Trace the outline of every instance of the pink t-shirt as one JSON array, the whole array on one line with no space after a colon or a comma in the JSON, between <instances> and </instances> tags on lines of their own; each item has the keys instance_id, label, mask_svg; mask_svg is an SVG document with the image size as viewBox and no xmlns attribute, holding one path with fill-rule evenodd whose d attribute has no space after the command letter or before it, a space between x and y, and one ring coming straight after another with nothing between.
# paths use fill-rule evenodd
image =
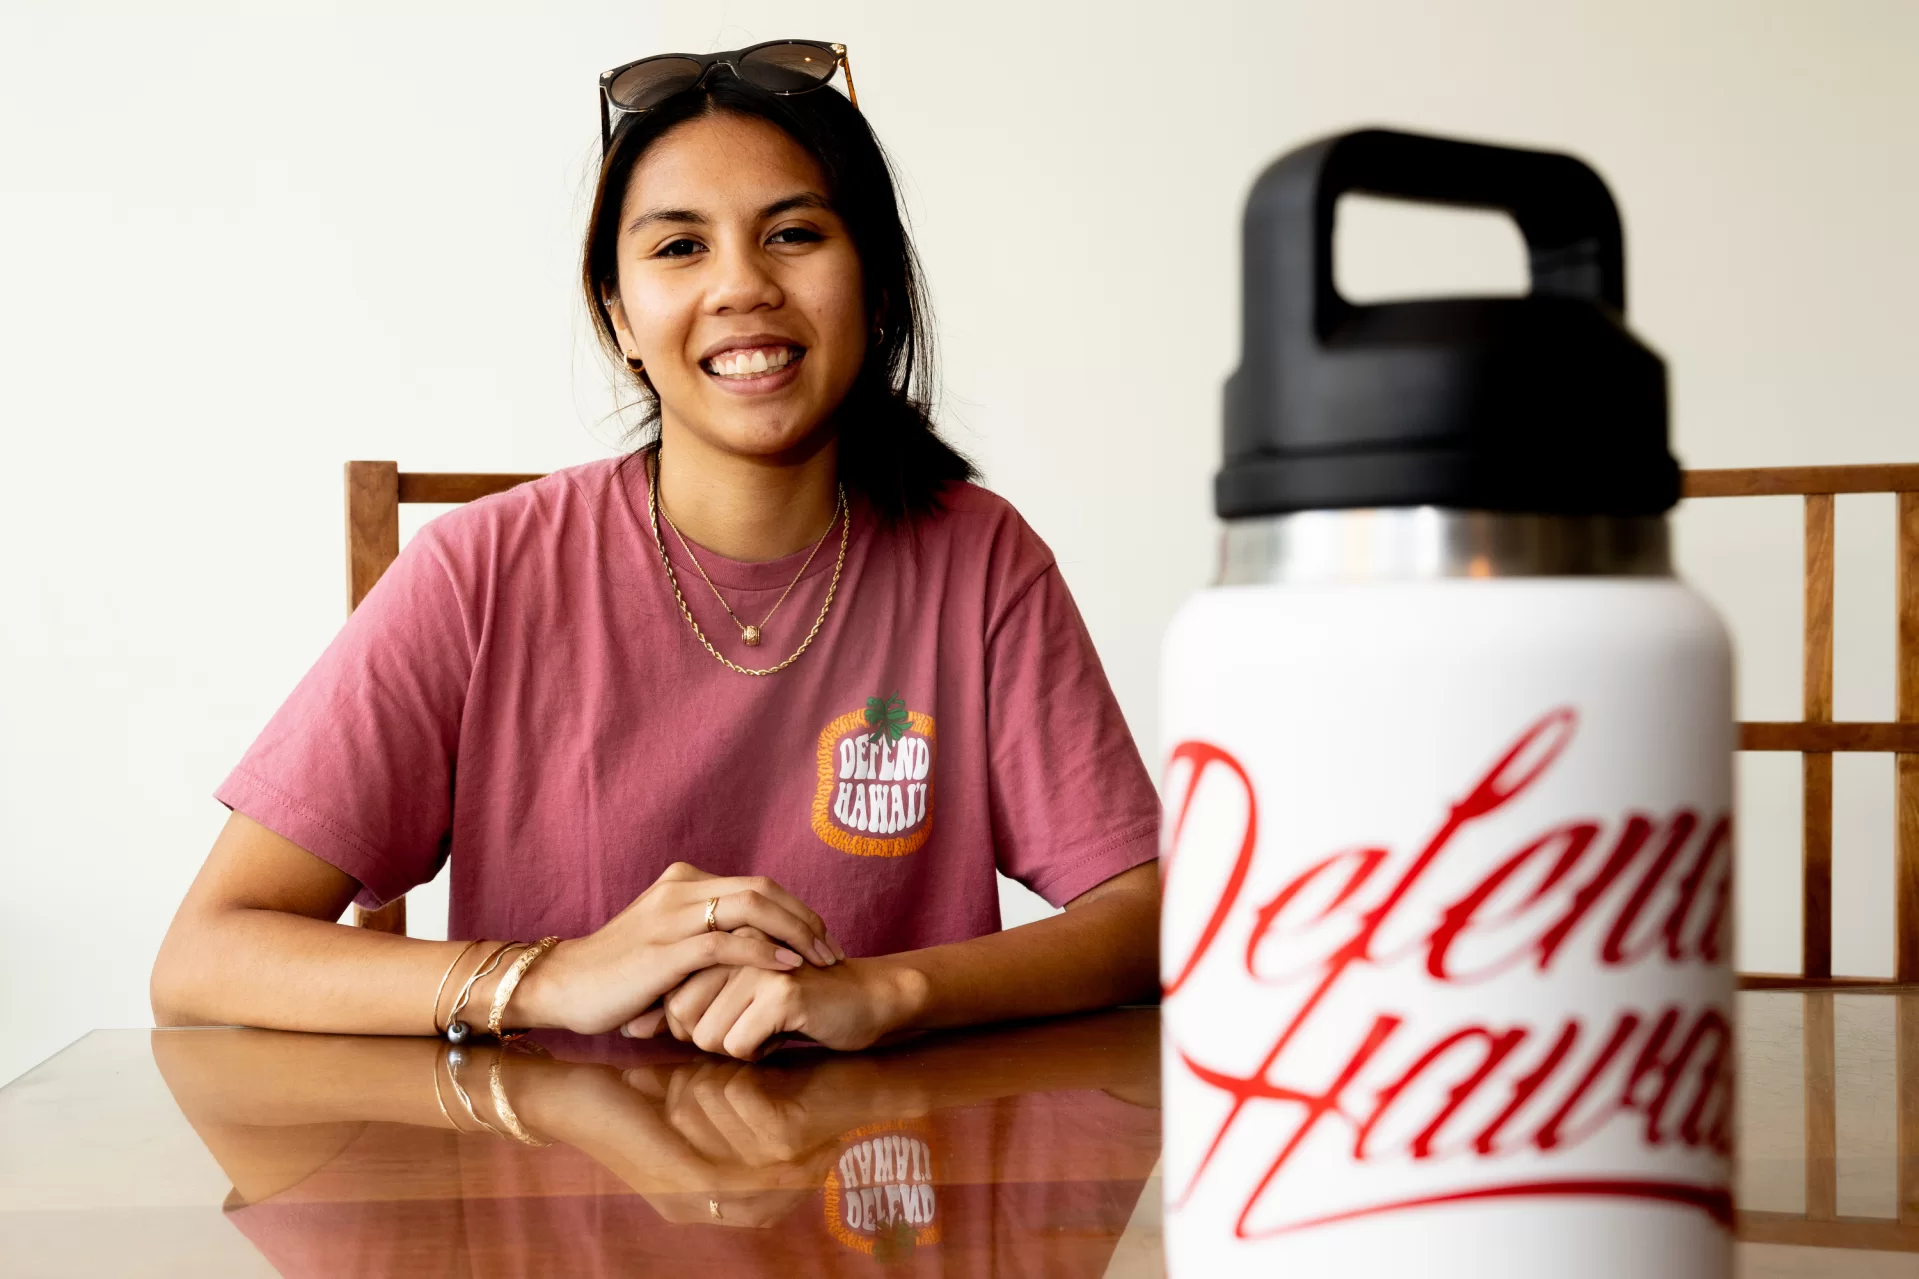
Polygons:
<instances>
[{"instance_id":1,"label":"pink t-shirt","mask_svg":"<svg viewBox=\"0 0 1919 1279\"><path fill-rule=\"evenodd\" d=\"M678 860L715 874L767 874L820 913L850 954L882 954L971 938L999 928L996 868L1058 905L1157 854L1158 800L1052 554L1005 500L974 485L949 486L943 513L885 531L856 496L843 574L830 612L808 652L773 677L743 677L712 659L681 616L646 518L645 469L608 460L571 468L434 519L410 542L215 794L217 798L355 877L371 907L430 879L450 857L450 937L577 937L600 927ZM840 536L834 530L752 649L662 523L684 599L716 648L744 667L772 665L793 651L815 620L831 579ZM699 552L702 565L742 619L759 620L798 573L807 552L759 564Z\"/></svg>"}]
</instances>

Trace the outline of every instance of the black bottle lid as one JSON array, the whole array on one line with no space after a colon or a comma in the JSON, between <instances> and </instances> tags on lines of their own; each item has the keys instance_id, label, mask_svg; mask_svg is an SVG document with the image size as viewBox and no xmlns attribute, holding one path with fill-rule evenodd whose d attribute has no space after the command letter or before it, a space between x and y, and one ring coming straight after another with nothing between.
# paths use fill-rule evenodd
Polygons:
<instances>
[{"instance_id":1,"label":"black bottle lid","mask_svg":"<svg viewBox=\"0 0 1919 1279\"><path fill-rule=\"evenodd\" d=\"M1420 506L1556 514L1656 515L1679 497L1679 468L1667 448L1668 410L1664 363L1626 328L1622 232L1615 204L1598 173L1572 156L1373 129L1330 137L1287 154L1264 170L1248 199L1243 226L1242 359L1225 389L1224 462L1216 481L1216 510L1226 519L1317 509ZM1503 210L1519 225L1527 246L1532 284L1526 296L1434 299L1359 306L1340 296L1333 282L1332 242L1336 201L1347 192Z\"/></svg>"}]
</instances>

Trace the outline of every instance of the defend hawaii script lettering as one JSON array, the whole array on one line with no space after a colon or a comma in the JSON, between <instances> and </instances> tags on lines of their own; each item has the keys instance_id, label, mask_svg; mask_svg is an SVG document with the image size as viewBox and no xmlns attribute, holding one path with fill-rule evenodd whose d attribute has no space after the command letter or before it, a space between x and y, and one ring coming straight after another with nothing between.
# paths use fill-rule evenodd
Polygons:
<instances>
[{"instance_id":1,"label":"defend hawaii script lettering","mask_svg":"<svg viewBox=\"0 0 1919 1279\"><path fill-rule=\"evenodd\" d=\"M1562 1177L1498 1175L1497 1160L1514 1155L1558 1157L1624 1125L1641 1151L1674 1146L1696 1151L1721 1170L1730 1154L1732 1046L1726 1011L1710 1003L1617 1008L1599 1025L1568 1015L1538 1026L1516 1018L1450 1026L1421 1020L1416 998L1356 1015L1351 1042L1326 1044L1323 1027L1353 1017L1351 989L1330 1001L1336 986L1365 970L1404 967L1424 981L1452 986L1530 972L1542 980L1557 965L1607 971L1660 963L1694 971L1721 963L1731 886L1730 821L1724 813L1570 817L1503 855L1481 847L1456 856L1470 829L1526 791L1552 768L1575 737L1577 714L1561 707L1535 721L1448 810L1420 848L1353 847L1313 862L1255 907L1242 954L1213 954L1249 878L1260 811L1252 779L1230 752L1193 740L1176 747L1168 767L1188 766L1182 786L1167 786L1171 830L1164 865L1169 884L1194 795L1210 770L1220 769L1244 792L1245 818L1236 851L1219 850L1231 868L1193 948L1163 990L1170 1005L1204 964L1237 963L1253 983L1295 992L1274 997L1288 1014L1256 1068L1244 1073L1201 1060L1175 1037L1171 1047L1180 1066L1227 1103L1187 1183L1175 1186L1175 1209L1205 1184L1223 1143L1252 1107L1290 1107L1278 1148L1239 1206L1234 1233L1248 1240L1435 1204L1525 1196L1646 1198L1694 1207L1729 1225L1732 1207L1723 1175L1684 1179L1655 1175L1659 1161L1638 1156L1599 1169L1574 1161ZM1354 1164L1394 1158L1422 1170L1417 1193L1348 1201L1288 1216L1281 1178L1309 1135L1325 1123L1346 1127ZM1300 1079L1301 1057L1331 1063L1328 1078ZM1323 1037L1309 1049L1289 1053L1315 1032ZM1349 1178L1362 1195L1368 1178Z\"/></svg>"}]
</instances>

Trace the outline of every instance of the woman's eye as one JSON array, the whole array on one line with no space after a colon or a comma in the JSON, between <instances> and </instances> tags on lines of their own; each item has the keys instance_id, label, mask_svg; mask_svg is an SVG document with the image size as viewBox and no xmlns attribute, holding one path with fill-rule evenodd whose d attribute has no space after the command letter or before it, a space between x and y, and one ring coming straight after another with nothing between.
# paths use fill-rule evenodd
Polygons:
<instances>
[{"instance_id":1,"label":"woman's eye","mask_svg":"<svg viewBox=\"0 0 1919 1279\"><path fill-rule=\"evenodd\" d=\"M681 238L662 246L654 256L670 257L687 256L701 247L698 242L688 238Z\"/></svg>"},{"instance_id":2,"label":"woman's eye","mask_svg":"<svg viewBox=\"0 0 1919 1279\"><path fill-rule=\"evenodd\" d=\"M770 237L770 242L790 244L812 242L824 239L820 234L808 228L795 226L781 229Z\"/></svg>"}]
</instances>

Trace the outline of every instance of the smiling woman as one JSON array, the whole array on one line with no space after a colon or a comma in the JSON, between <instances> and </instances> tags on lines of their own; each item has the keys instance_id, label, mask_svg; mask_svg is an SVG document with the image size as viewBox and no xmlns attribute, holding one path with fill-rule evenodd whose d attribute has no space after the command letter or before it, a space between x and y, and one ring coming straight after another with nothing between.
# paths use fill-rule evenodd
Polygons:
<instances>
[{"instance_id":1,"label":"smiling woman","mask_svg":"<svg viewBox=\"0 0 1919 1279\"><path fill-rule=\"evenodd\" d=\"M702 443L716 442L715 431L762 431L756 447L742 434L734 442L759 449L803 447L806 425L839 436L841 476L888 520L930 510L941 485L973 478L973 468L937 436L929 413L934 364L925 298L886 160L860 112L834 92L781 96L731 76L715 75L700 88L625 119L612 138L590 219L583 264L585 295L608 353L626 362L649 405L643 427L658 429L667 399ZM732 323L719 333L696 319L713 302L736 317L778 315L780 326Z\"/></svg>"},{"instance_id":2,"label":"smiling woman","mask_svg":"<svg viewBox=\"0 0 1919 1279\"><path fill-rule=\"evenodd\" d=\"M1076 608L1047 547L936 433L927 408L931 366L925 302L885 158L859 110L810 72L769 84L752 51L654 61L689 68L611 126L582 259L586 299L602 338L644 399L646 440L633 454L564 470L435 520L412 541L215 794L233 813L175 919L153 973L160 1022L224 1021L301 1030L464 1035L543 1027L677 1036L710 1051L753 1059L786 1036L856 1050L895 1032L1060 1013L1151 996L1155 988L1158 803ZM371 934L333 924L350 900L374 906L432 878L447 865L450 943ZM1056 917L1000 932L996 869L1067 909ZM836 46L779 41L795 57Z\"/></svg>"}]
</instances>

